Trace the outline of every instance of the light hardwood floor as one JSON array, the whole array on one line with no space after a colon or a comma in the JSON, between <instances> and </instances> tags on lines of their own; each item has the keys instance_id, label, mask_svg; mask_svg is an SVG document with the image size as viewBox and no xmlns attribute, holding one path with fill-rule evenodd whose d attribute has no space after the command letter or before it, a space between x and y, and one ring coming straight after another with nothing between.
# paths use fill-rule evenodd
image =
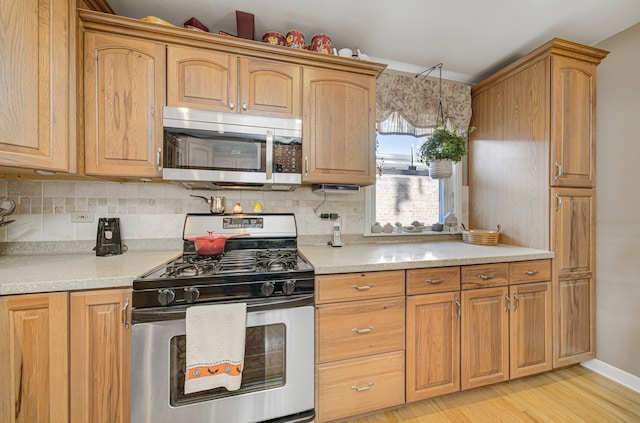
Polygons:
<instances>
[{"instance_id":1,"label":"light hardwood floor","mask_svg":"<svg viewBox=\"0 0 640 423\"><path fill-rule=\"evenodd\" d=\"M398 409L345 421L345 423L385 423L389 422L416 423L447 423L490 422L494 423L543 422L563 423L568 422L606 423L623 422L640 422L640 394L576 364L571 367L539 375L447 395L410 404Z\"/></svg>"}]
</instances>

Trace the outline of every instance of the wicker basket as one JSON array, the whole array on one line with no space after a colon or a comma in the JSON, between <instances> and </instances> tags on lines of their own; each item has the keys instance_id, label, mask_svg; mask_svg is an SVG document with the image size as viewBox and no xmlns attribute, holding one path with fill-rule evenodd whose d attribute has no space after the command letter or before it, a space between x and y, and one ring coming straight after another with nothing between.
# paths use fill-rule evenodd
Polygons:
<instances>
[{"instance_id":1,"label":"wicker basket","mask_svg":"<svg viewBox=\"0 0 640 423\"><path fill-rule=\"evenodd\" d=\"M475 229L468 230L462 229L462 237L464 242L479 245L485 245L490 246L497 245L499 240L499 232L501 228L499 224L496 231L489 230Z\"/></svg>"}]
</instances>

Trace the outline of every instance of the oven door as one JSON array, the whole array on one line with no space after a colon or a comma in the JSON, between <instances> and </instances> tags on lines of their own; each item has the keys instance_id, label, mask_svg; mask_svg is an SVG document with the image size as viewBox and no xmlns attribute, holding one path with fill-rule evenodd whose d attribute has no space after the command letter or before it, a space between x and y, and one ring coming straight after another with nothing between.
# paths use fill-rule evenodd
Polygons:
<instances>
[{"instance_id":1,"label":"oven door","mask_svg":"<svg viewBox=\"0 0 640 423\"><path fill-rule=\"evenodd\" d=\"M308 422L314 419L314 322L313 295L304 298L272 299L248 303L247 310L247 336L245 344L245 366L241 388L232 392L222 388L184 395L185 349L185 331L184 308L147 311L135 312L139 321L132 326L131 385L131 417L133 423L170 423L181 422L198 423L259 422L276 418L278 422Z\"/></svg>"}]
</instances>

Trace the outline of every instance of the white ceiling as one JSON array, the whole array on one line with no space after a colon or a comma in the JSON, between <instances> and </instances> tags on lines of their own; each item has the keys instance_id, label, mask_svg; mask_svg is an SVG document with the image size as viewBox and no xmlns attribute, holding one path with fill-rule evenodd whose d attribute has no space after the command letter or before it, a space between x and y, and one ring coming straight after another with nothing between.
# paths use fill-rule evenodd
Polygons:
<instances>
[{"instance_id":1,"label":"white ceiling","mask_svg":"<svg viewBox=\"0 0 640 423\"><path fill-rule=\"evenodd\" d=\"M474 83L498 68L555 37L562 38L588 45L593 45L640 21L640 0L356 0L107 0L117 14L137 18L154 15L180 27L188 18L195 17L213 32L224 31L236 34L235 10L239 10L255 14L255 37L259 40L265 31L276 31L286 34L289 30L296 29L304 33L307 43L316 33L327 33L332 37L334 47L358 48L370 56L371 60L388 64L389 68L417 73L440 62L444 64L442 74L445 78Z\"/></svg>"}]
</instances>

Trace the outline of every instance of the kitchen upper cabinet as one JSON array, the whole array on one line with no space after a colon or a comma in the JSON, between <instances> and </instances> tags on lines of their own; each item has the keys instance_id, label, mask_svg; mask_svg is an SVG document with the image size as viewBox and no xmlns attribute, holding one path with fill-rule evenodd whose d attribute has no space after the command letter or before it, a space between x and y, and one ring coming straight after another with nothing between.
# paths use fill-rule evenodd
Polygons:
<instances>
[{"instance_id":1,"label":"kitchen upper cabinet","mask_svg":"<svg viewBox=\"0 0 640 423\"><path fill-rule=\"evenodd\" d=\"M130 313L130 289L79 292L70 294L70 335L71 415L71 423L128 423L130 419L130 356L131 352Z\"/></svg>"},{"instance_id":2,"label":"kitchen upper cabinet","mask_svg":"<svg viewBox=\"0 0 640 423\"><path fill-rule=\"evenodd\" d=\"M462 356L461 361L461 386L463 390L509 380L509 304L508 287L499 287L467 290L461 292L462 304L461 341Z\"/></svg>"},{"instance_id":3,"label":"kitchen upper cabinet","mask_svg":"<svg viewBox=\"0 0 640 423\"><path fill-rule=\"evenodd\" d=\"M134 177L160 177L163 135L162 126L162 108L164 104L165 82L165 44L107 34L85 32L84 56L85 76L85 128L86 174L97 176Z\"/></svg>"},{"instance_id":4,"label":"kitchen upper cabinet","mask_svg":"<svg viewBox=\"0 0 640 423\"><path fill-rule=\"evenodd\" d=\"M552 80L551 103L551 161L552 167L551 186L584 187L590 188L595 186L595 112L596 64L554 55L551 59L551 76Z\"/></svg>"},{"instance_id":5,"label":"kitchen upper cabinet","mask_svg":"<svg viewBox=\"0 0 640 423\"><path fill-rule=\"evenodd\" d=\"M555 342L554 347L554 366L559 367L587 360L595 357L595 207L595 193L593 189L559 188L550 191L555 202L552 224L552 240L555 253L554 266L554 297L553 306Z\"/></svg>"},{"instance_id":6,"label":"kitchen upper cabinet","mask_svg":"<svg viewBox=\"0 0 640 423\"><path fill-rule=\"evenodd\" d=\"M420 400L458 391L460 390L460 296L459 291L411 296L407 297L407 314L406 331L407 337L406 350L407 362L406 385L406 394L407 402Z\"/></svg>"},{"instance_id":7,"label":"kitchen upper cabinet","mask_svg":"<svg viewBox=\"0 0 640 423\"><path fill-rule=\"evenodd\" d=\"M0 298L0 331L4 339L0 343L0 356L3 371L0 380L0 420L5 423L22 422L67 422L69 417L68 402L68 305L66 293L14 295Z\"/></svg>"},{"instance_id":8,"label":"kitchen upper cabinet","mask_svg":"<svg viewBox=\"0 0 640 423\"><path fill-rule=\"evenodd\" d=\"M301 118L301 103L302 71L300 66L281 62L243 57L214 51L169 45L167 49L167 102L168 106L184 107L225 112L233 112L291 118Z\"/></svg>"},{"instance_id":9,"label":"kitchen upper cabinet","mask_svg":"<svg viewBox=\"0 0 640 423\"><path fill-rule=\"evenodd\" d=\"M375 182L375 115L376 77L326 69L305 68L303 74L303 103L305 107L303 114L303 154L304 160L303 183L329 183L370 185Z\"/></svg>"},{"instance_id":10,"label":"kitchen upper cabinet","mask_svg":"<svg viewBox=\"0 0 640 423\"><path fill-rule=\"evenodd\" d=\"M2 111L0 115L0 166L67 172L76 172L76 144L75 35L75 0L43 0L39 1L3 1L0 5L0 15L2 19L2 42L0 46L0 73L4 81L0 86L0 97L2 101Z\"/></svg>"}]
</instances>

